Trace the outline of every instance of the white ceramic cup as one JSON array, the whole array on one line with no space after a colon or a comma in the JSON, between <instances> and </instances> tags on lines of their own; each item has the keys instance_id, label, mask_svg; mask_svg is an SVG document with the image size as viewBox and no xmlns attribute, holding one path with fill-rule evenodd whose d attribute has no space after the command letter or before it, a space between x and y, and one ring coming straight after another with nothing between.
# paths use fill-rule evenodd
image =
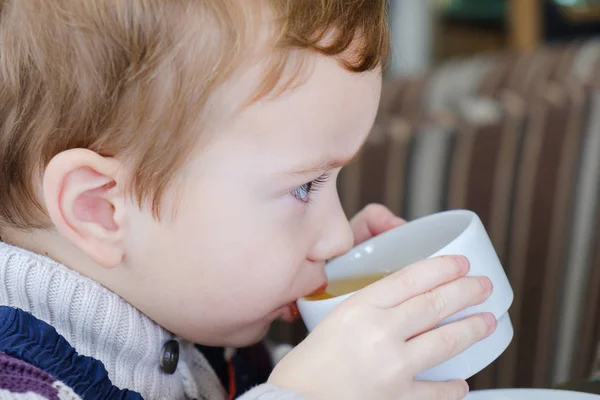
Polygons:
<instances>
[{"instance_id":1,"label":"white ceramic cup","mask_svg":"<svg viewBox=\"0 0 600 400\"><path fill-rule=\"evenodd\" d=\"M513 292L502 266L480 219L475 213L465 210L456 210L438 213L415 220L371 239L354 248L348 253L331 261L326 268L328 281L365 275L380 271L397 271L420 260L445 255L462 255L467 257L470 263L469 276L487 276L494 285L494 292L483 304L466 309L444 320L440 325L459 320L471 315L486 312L493 313L498 320L498 327L494 333L457 356L418 375L419 380L447 381L454 379L468 379L496 360L508 346L513 336L513 329L508 312L513 300ZM310 332L337 306L354 293L324 300L314 300L300 299L297 303L302 319Z\"/></svg>"}]
</instances>

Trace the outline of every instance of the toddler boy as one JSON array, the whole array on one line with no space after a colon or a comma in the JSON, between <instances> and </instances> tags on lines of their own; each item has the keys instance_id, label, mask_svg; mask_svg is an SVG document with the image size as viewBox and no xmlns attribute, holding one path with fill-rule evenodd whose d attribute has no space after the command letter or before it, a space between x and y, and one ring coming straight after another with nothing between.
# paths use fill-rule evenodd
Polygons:
<instances>
[{"instance_id":1,"label":"toddler boy","mask_svg":"<svg viewBox=\"0 0 600 400\"><path fill-rule=\"evenodd\" d=\"M89 1L5 0L0 3L0 224L0 399L222 399L243 395L223 384L197 346L236 348L261 342L274 318L295 319L294 301L326 285L324 263L364 239L402 223L384 208L370 207L350 225L340 206L334 182L341 168L355 157L371 128L379 101L382 65L389 50L385 0L250 0L155 0ZM465 278L469 262L460 256L422 262L369 287L343 305L275 368L267 383L244 393L242 399L339 399L460 398L468 391L465 382L413 382L416 373L453 356L493 331L496 322L489 316L478 316L430 332L442 318L488 297L492 287L486 279Z\"/></svg>"}]
</instances>

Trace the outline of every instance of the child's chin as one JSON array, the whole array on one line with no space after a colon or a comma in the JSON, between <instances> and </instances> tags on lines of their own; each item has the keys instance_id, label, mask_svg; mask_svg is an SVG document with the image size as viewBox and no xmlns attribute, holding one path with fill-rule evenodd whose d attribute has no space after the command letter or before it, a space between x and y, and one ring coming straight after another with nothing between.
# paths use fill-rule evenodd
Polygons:
<instances>
[{"instance_id":1,"label":"child's chin","mask_svg":"<svg viewBox=\"0 0 600 400\"><path fill-rule=\"evenodd\" d=\"M268 320L261 320L253 323L241 326L239 324L235 331L231 331L221 336L222 343L219 345L226 347L242 348L253 345L260 342L265 339L269 331L272 321Z\"/></svg>"},{"instance_id":2,"label":"child's chin","mask_svg":"<svg viewBox=\"0 0 600 400\"><path fill-rule=\"evenodd\" d=\"M270 321L261 321L251 324L243 325L239 325L234 329L230 328L219 332L214 332L210 336L202 335L203 336L194 335L193 332L178 332L175 334L191 343L196 343L207 346L241 348L253 345L262 341L267 336L271 323Z\"/></svg>"},{"instance_id":3,"label":"child's chin","mask_svg":"<svg viewBox=\"0 0 600 400\"><path fill-rule=\"evenodd\" d=\"M240 331L232 337L228 346L231 347L240 348L250 346L260 342L265 339L267 335L270 328L270 323L249 327L242 331Z\"/></svg>"}]
</instances>

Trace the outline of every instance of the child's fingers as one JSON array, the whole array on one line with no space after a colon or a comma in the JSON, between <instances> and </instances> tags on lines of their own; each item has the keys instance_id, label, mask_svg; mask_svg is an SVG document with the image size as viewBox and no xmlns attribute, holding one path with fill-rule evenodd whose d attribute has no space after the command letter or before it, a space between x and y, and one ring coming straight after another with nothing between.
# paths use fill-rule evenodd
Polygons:
<instances>
[{"instance_id":1,"label":"child's fingers","mask_svg":"<svg viewBox=\"0 0 600 400\"><path fill-rule=\"evenodd\" d=\"M469 261L464 257L460 256L454 257L444 256L429 259L415 263L363 289L351 300L367 302L377 307L385 309L395 307L416 296L430 291L439 286L464 276L469 272Z\"/></svg>"},{"instance_id":2,"label":"child's fingers","mask_svg":"<svg viewBox=\"0 0 600 400\"><path fill-rule=\"evenodd\" d=\"M414 395L411 392L411 398L417 399L440 400L462 400L468 394L469 388L467 382L458 380L459 381L441 382L433 382L425 381L415 382Z\"/></svg>"},{"instance_id":3,"label":"child's fingers","mask_svg":"<svg viewBox=\"0 0 600 400\"><path fill-rule=\"evenodd\" d=\"M481 314L466 318L466 319L448 324L423 334L412 339L407 342L407 346L409 354L408 360L412 360L411 368L415 375L440 364L454 357L473 345L490 335L496 329L496 318L491 314Z\"/></svg>"},{"instance_id":4,"label":"child's fingers","mask_svg":"<svg viewBox=\"0 0 600 400\"><path fill-rule=\"evenodd\" d=\"M371 238L405 223L406 221L396 216L385 206L378 204L371 204L367 206L351 220L351 224L354 236L354 240L355 244L359 244Z\"/></svg>"},{"instance_id":5,"label":"child's fingers","mask_svg":"<svg viewBox=\"0 0 600 400\"><path fill-rule=\"evenodd\" d=\"M492 285L489 279L485 277L464 277L438 287L428 292L410 299L390 312L395 313L399 326L399 330L403 338L412 338L432 329L443 320L471 306L483 303L492 293Z\"/></svg>"}]
</instances>

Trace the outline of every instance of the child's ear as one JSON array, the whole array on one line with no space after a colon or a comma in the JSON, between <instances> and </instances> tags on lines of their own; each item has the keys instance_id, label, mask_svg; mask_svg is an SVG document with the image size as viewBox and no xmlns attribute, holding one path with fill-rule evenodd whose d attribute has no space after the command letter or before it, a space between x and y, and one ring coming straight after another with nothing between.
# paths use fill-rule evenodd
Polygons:
<instances>
[{"instance_id":1,"label":"child's ear","mask_svg":"<svg viewBox=\"0 0 600 400\"><path fill-rule=\"evenodd\" d=\"M92 151L84 149L72 149L60 153L53 158L45 170L43 180L43 195L49 216L58 231L67 239L97 263L106 268L114 268L120 264L124 255L123 245L125 202L123 190L124 182L119 182L120 162L112 158L103 157Z\"/></svg>"}]
</instances>

